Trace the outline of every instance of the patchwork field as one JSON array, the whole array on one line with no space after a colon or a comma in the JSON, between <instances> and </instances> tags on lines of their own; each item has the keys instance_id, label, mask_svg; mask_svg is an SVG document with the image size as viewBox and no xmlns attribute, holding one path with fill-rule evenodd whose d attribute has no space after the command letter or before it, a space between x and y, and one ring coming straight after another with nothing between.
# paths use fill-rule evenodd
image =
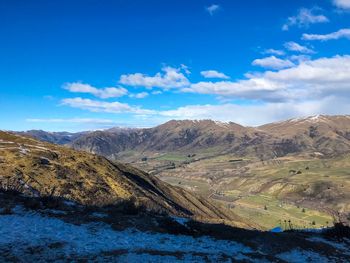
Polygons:
<instances>
[{"instance_id":1,"label":"patchwork field","mask_svg":"<svg viewBox=\"0 0 350 263\"><path fill-rule=\"evenodd\" d=\"M135 165L156 175L164 181L198 193L223 204L239 215L260 224L262 228L267 229L279 226L284 229L295 228L316 228L325 227L332 224L336 218L347 222L350 218L350 157L346 156L329 159L310 158L309 156L290 156L264 161L253 158L242 158L227 154L219 155L214 152L206 152L193 156L181 153L158 154L153 158L133 163Z\"/></svg>"}]
</instances>

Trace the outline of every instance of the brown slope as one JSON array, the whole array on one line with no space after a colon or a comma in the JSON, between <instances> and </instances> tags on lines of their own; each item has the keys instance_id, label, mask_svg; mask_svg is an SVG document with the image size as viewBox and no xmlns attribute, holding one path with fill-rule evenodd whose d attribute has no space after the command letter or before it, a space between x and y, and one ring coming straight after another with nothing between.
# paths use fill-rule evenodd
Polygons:
<instances>
[{"instance_id":1,"label":"brown slope","mask_svg":"<svg viewBox=\"0 0 350 263\"><path fill-rule=\"evenodd\" d=\"M199 152L205 149L212 148L216 148L220 151L233 152L240 154L246 154L252 150L262 139L268 135L253 128L245 127L231 122L227 123L217 122L210 120L193 121L189 120L177 121L173 120L153 128L145 129L111 130L99 131L84 135L71 143L71 146L75 149L96 153L113 159L118 153L131 150L139 152L155 152L190 151Z\"/></svg>"},{"instance_id":2,"label":"brown slope","mask_svg":"<svg viewBox=\"0 0 350 263\"><path fill-rule=\"evenodd\" d=\"M15 189L26 194L43 196L50 195L62 197L87 205L105 206L126 201L130 201L154 211L163 212L173 215L212 219L241 220L228 211L217 208L205 200L176 187L171 186L146 173L127 165L111 162L103 157L83 152L79 152L65 147L37 141L31 138L0 131L0 187Z\"/></svg>"},{"instance_id":3,"label":"brown slope","mask_svg":"<svg viewBox=\"0 0 350 263\"><path fill-rule=\"evenodd\" d=\"M280 152L280 156L284 154L289 150L294 153L311 152L318 152L324 155L331 156L342 154L350 151L350 116L344 115L334 116L318 115L305 118L291 119L286 121L268 124L257 128L272 135L274 139L268 143L274 146L275 151Z\"/></svg>"},{"instance_id":4,"label":"brown slope","mask_svg":"<svg viewBox=\"0 0 350 263\"><path fill-rule=\"evenodd\" d=\"M252 156L264 159L284 156L288 154L320 154L328 156L332 156L350 152L350 116L324 116L320 115L306 118L293 119L276 123L267 124L256 128L242 126L231 122L225 123L208 120L193 121L189 120L177 121L173 120L153 128L143 129L126 129L116 128L103 131L97 131L83 134L78 136L69 144L72 148L98 154L114 160L118 159L125 154L138 155L138 159L144 153L165 153L169 152L196 153L210 150L216 154L227 153L243 156Z\"/></svg>"}]
</instances>

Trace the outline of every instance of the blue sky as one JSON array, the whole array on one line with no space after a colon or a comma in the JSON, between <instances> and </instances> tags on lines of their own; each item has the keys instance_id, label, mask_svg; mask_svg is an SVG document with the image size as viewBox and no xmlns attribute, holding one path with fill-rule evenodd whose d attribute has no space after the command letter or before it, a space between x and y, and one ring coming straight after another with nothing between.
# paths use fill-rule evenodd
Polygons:
<instances>
[{"instance_id":1,"label":"blue sky","mask_svg":"<svg viewBox=\"0 0 350 263\"><path fill-rule=\"evenodd\" d=\"M259 0L231 1L178 1L88 0L32 1L0 0L0 129L15 130L42 129L51 131L100 129L116 126L147 127L156 125L171 119L212 119L237 122L246 125L256 125L288 118L319 114L350 114L350 0L296 1Z\"/></svg>"}]
</instances>

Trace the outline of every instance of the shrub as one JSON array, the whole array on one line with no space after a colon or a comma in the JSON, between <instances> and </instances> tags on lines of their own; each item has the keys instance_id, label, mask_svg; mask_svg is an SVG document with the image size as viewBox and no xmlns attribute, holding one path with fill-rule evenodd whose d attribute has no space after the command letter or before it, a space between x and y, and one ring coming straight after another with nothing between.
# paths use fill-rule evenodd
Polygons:
<instances>
[{"instance_id":1,"label":"shrub","mask_svg":"<svg viewBox=\"0 0 350 263\"><path fill-rule=\"evenodd\" d=\"M332 228L327 229L324 233L327 237L332 238L341 239L345 238L349 239L350 237L350 227L346 225L341 222L336 222Z\"/></svg>"}]
</instances>

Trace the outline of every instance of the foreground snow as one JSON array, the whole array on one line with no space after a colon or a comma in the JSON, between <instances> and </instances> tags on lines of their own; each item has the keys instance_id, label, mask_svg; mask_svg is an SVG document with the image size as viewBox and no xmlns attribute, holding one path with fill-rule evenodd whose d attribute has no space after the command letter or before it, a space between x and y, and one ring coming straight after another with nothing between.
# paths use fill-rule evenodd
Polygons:
<instances>
[{"instance_id":1,"label":"foreground snow","mask_svg":"<svg viewBox=\"0 0 350 263\"><path fill-rule=\"evenodd\" d=\"M75 225L56 218L43 215L34 211L27 211L18 205L10 215L0 215L0 261L38 262L43 261L75 261L80 259L97 262L108 262L112 261L123 262L230 262L234 261L253 262L265 262L270 261L263 257L267 254L260 251L255 251L249 247L234 241L218 240L208 237L201 237L195 238L191 236L141 232L132 228L122 231L113 230L110 226L104 223L92 223ZM331 262L333 261L316 252L297 249L291 249L289 251L275 255L275 258L289 262ZM185 224L186 219L176 218L181 224ZM327 242L324 240L314 240L318 242ZM344 251L344 246L338 248Z\"/></svg>"},{"instance_id":2,"label":"foreground snow","mask_svg":"<svg viewBox=\"0 0 350 263\"><path fill-rule=\"evenodd\" d=\"M17 206L15 214L0 216L0 248L11 248L11 253L18 258L25 258L24 252L34 248L41 249L41 257L48 259L57 259L69 256L78 257L84 256L99 255L103 252L117 253L119 251L126 250L129 252L120 256L119 260L124 261L137 261L142 258L143 262L150 261L165 260L169 262L177 261L177 256L157 255L150 255L146 251L175 252L180 252L187 261L197 261L200 256L193 255L207 254L213 261L218 260L224 255L228 255L233 256L238 259L246 259L245 253L252 252L250 248L231 241L220 241L207 237L195 238L188 236L150 233L141 232L134 229L130 229L123 231L115 231L108 225L101 223L94 223L79 225L70 224L56 218L46 217L36 213L25 212Z\"/></svg>"}]
</instances>

